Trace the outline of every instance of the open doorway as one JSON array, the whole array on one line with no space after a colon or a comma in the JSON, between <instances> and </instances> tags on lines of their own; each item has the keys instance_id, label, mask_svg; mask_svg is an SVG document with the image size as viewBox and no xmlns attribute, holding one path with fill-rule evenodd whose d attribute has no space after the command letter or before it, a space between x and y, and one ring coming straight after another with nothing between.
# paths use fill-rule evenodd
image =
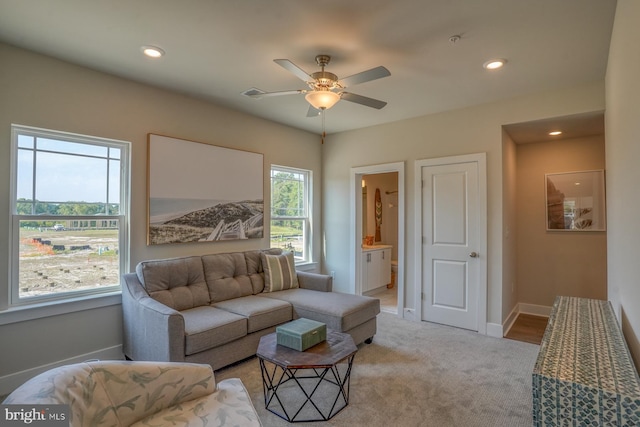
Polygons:
<instances>
[{"instance_id":1,"label":"open doorway","mask_svg":"<svg viewBox=\"0 0 640 427\"><path fill-rule=\"evenodd\" d=\"M352 276L357 294L366 295L380 299L382 311L402 315L404 302L404 163L389 164L355 168L351 170L353 187L351 196L352 212L351 224L352 260Z\"/></svg>"},{"instance_id":2,"label":"open doorway","mask_svg":"<svg viewBox=\"0 0 640 427\"><path fill-rule=\"evenodd\" d=\"M383 173L362 175L362 232L363 236L362 253L362 274L361 278L362 288L362 294L380 299L381 311L397 314L397 292L396 279L398 267L398 172L387 172Z\"/></svg>"},{"instance_id":3,"label":"open doorway","mask_svg":"<svg viewBox=\"0 0 640 427\"><path fill-rule=\"evenodd\" d=\"M546 216L550 203L547 192L547 175L604 170L606 166L604 111L595 111L578 114L503 125L503 142L503 233L505 237L503 245L502 276L503 332L507 334L521 315L548 316L556 296L560 295L607 300L607 231L585 228L560 230L549 227ZM560 204L569 225L572 217L570 193L564 190ZM569 187L584 185L580 180L572 180ZM561 130L561 135L550 135L550 130ZM568 203L563 203L566 194Z\"/></svg>"}]
</instances>

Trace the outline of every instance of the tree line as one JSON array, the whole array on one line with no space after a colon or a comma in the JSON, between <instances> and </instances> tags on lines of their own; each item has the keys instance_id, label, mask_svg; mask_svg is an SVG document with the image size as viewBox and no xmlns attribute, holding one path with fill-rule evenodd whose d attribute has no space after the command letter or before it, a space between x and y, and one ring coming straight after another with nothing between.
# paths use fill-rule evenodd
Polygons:
<instances>
[{"instance_id":1,"label":"tree line","mask_svg":"<svg viewBox=\"0 0 640 427\"><path fill-rule=\"evenodd\" d=\"M33 201L25 199L18 199L17 204L17 215L40 215L63 216L87 216L110 215L119 215L119 204L115 204L83 202L49 202ZM41 221L21 221L21 226L26 227L40 227L44 223ZM44 221L49 222L55 223L55 221Z\"/></svg>"},{"instance_id":2,"label":"tree line","mask_svg":"<svg viewBox=\"0 0 640 427\"><path fill-rule=\"evenodd\" d=\"M272 175L271 198L271 211L272 217L299 217L305 215L304 196L304 191L303 182L297 178L295 173L277 172ZM301 224L300 220L286 220L272 220L272 226L275 225L285 228L295 229L294 233L301 232L300 228Z\"/></svg>"}]
</instances>

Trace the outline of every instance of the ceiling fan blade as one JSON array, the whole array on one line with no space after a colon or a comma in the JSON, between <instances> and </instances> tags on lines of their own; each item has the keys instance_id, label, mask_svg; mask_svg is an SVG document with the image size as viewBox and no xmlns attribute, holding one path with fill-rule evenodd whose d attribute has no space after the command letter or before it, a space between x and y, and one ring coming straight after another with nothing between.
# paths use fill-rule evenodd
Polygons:
<instances>
[{"instance_id":1,"label":"ceiling fan blade","mask_svg":"<svg viewBox=\"0 0 640 427\"><path fill-rule=\"evenodd\" d=\"M382 109L383 107L387 105L387 102L367 97L351 93L345 92L341 92L341 99L374 108L378 109Z\"/></svg>"},{"instance_id":2,"label":"ceiling fan blade","mask_svg":"<svg viewBox=\"0 0 640 427\"><path fill-rule=\"evenodd\" d=\"M311 105L310 105L307 113L307 117L316 117L323 113L322 112L322 111L315 108Z\"/></svg>"},{"instance_id":3,"label":"ceiling fan blade","mask_svg":"<svg viewBox=\"0 0 640 427\"><path fill-rule=\"evenodd\" d=\"M378 66L378 67L349 76L340 80L340 84L344 87L348 87L370 81L389 76L392 74L383 66Z\"/></svg>"},{"instance_id":4,"label":"ceiling fan blade","mask_svg":"<svg viewBox=\"0 0 640 427\"><path fill-rule=\"evenodd\" d=\"M253 98L258 98L270 96L275 96L288 95L306 93L306 90L290 90L286 91L266 92L260 89L254 87L241 93L244 95Z\"/></svg>"},{"instance_id":5,"label":"ceiling fan blade","mask_svg":"<svg viewBox=\"0 0 640 427\"><path fill-rule=\"evenodd\" d=\"M307 73L299 67L287 59L275 59L274 62L286 69L302 80L306 82L315 80Z\"/></svg>"}]
</instances>

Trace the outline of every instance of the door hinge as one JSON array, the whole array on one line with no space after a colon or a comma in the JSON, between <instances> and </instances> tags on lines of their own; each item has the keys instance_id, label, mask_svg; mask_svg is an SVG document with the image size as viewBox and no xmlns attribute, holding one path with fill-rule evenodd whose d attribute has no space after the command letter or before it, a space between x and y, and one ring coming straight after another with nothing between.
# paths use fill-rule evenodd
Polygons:
<instances>
[{"instance_id":1,"label":"door hinge","mask_svg":"<svg viewBox=\"0 0 640 427\"><path fill-rule=\"evenodd\" d=\"M421 292L421 300L424 301L426 300L425 293L423 292Z\"/></svg>"}]
</instances>

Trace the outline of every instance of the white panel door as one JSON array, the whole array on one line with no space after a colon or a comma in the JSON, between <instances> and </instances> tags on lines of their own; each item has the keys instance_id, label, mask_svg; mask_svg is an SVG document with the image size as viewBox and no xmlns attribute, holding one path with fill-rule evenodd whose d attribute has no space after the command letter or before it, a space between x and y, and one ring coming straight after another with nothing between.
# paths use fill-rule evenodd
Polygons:
<instances>
[{"instance_id":1,"label":"white panel door","mask_svg":"<svg viewBox=\"0 0 640 427\"><path fill-rule=\"evenodd\" d=\"M478 251L480 246L478 240L478 166L477 162L422 166L422 276L422 320L430 321L477 331L478 327L479 274Z\"/></svg>"}]
</instances>

